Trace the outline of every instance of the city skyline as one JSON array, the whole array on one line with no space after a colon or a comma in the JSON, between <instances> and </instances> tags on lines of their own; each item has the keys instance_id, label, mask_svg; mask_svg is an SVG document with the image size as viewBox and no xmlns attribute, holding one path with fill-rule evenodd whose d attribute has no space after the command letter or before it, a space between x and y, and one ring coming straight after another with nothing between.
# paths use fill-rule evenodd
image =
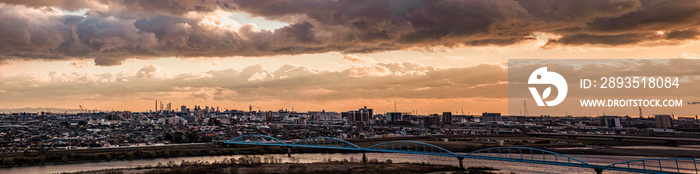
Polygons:
<instances>
[{"instance_id":1,"label":"city skyline","mask_svg":"<svg viewBox=\"0 0 700 174\"><path fill-rule=\"evenodd\" d=\"M149 111L153 100L171 101L175 106L208 105L243 110L252 104L270 110L293 107L301 111L326 110L343 111L369 105L379 112L393 111L395 100L400 111L417 111L424 114L460 111L473 113L490 112L518 115L518 111L507 111L507 59L696 59L700 57L697 24L690 21L699 17L700 5L694 1L671 3L661 3L649 1L623 1L590 3L560 2L480 1L415 2L379 1L348 3L344 1L330 2L296 2L274 1L264 5L253 5L248 1L184 1L158 5L149 1L1 1L0 6L0 37L0 105L4 108L76 108L80 105L90 109ZM629 110L609 110L610 115L635 115L636 107ZM681 115L696 115L689 111L676 111ZM484 9L467 13L460 9ZM285 4L295 8L279 10ZM599 115L603 113L580 113L580 115Z\"/></svg>"},{"instance_id":2,"label":"city skyline","mask_svg":"<svg viewBox=\"0 0 700 174\"><path fill-rule=\"evenodd\" d=\"M0 0L0 173L394 173L608 173L612 172L663 173L698 173L700 147L700 0L309 0Z\"/></svg>"}]
</instances>

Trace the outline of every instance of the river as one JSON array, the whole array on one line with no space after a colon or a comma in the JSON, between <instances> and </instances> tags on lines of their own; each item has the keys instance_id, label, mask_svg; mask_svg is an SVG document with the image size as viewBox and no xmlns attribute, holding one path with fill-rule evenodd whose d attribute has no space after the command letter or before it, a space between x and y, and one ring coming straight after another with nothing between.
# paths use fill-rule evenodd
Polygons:
<instances>
[{"instance_id":1,"label":"river","mask_svg":"<svg viewBox=\"0 0 700 174\"><path fill-rule=\"evenodd\" d=\"M220 161L225 158L239 158L243 155L232 155L230 156L212 156L190 157L164 158L140 160L132 160L66 164L47 165L6 168L0 168L0 173L19 173L28 174L51 173L69 172L106 169L115 168L130 168L149 165L155 166L159 163L166 164L171 161L178 165L182 161ZM464 167L480 167L485 166L499 169L498 173L596 173L591 169L587 168L569 167L537 164L473 159L464 159ZM367 158L382 161L390 159L394 162L404 162L438 164L459 166L458 159L452 157L390 153L367 153ZM280 158L285 162L292 162L297 161L301 163L322 162L330 158L333 161L346 159L357 161L361 161L362 153L335 153L331 154L321 153L309 153L307 154L292 154L293 158L289 158L284 154L275 154L261 155L262 157L271 156L276 158ZM580 155L569 155L573 157L592 164L603 165L635 159L640 159L643 157L625 156ZM693 163L680 164L682 168L693 169ZM606 171L603 173L625 173L616 171ZM547 159L553 159L553 156L548 156ZM694 170L689 170L688 172L694 172Z\"/></svg>"}]
</instances>

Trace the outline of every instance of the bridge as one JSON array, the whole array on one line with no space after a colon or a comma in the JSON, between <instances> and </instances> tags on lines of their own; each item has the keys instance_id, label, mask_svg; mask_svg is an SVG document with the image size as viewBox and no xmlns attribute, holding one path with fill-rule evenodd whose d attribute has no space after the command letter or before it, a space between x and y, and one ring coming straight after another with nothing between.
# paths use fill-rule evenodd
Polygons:
<instances>
[{"instance_id":1,"label":"bridge","mask_svg":"<svg viewBox=\"0 0 700 174\"><path fill-rule=\"evenodd\" d=\"M350 142L344 140L331 137L316 137L308 138L296 141L285 141L266 135L253 134L251 135L243 135L230 140L219 142L223 144L266 146L274 146L287 147L288 154L291 158L291 147L331 149L357 151L362 153L362 161L367 163L366 152L397 153L411 154L430 155L454 157L459 160L459 167L464 169L463 162L463 158L517 162L563 166L589 168L600 174L605 170L660 174L661 173L693 173L698 174L698 170L695 158L656 158L640 159L620 162L607 165L601 165L591 164L581 160L562 154L546 150L526 147L498 147L483 149L464 154L459 154L432 144L422 142L401 140L385 142L363 148Z\"/></svg>"},{"instance_id":2,"label":"bridge","mask_svg":"<svg viewBox=\"0 0 700 174\"><path fill-rule=\"evenodd\" d=\"M624 139L647 140L651 140L666 141L669 145L673 146L677 146L677 142L689 142L700 143L700 138L693 138L671 137L661 137L639 136L635 136L613 135L605 135L583 134L570 134L548 133L530 132L525 135L534 136L566 137L573 138L581 137L590 138L609 138L617 141L621 141Z\"/></svg>"}]
</instances>

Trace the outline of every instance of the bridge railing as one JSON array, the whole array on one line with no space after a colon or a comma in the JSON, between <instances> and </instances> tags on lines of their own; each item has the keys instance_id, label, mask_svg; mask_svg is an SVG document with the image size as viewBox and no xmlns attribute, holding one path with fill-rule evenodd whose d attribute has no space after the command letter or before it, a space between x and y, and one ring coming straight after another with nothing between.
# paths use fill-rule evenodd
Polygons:
<instances>
[{"instance_id":1,"label":"bridge railing","mask_svg":"<svg viewBox=\"0 0 700 174\"><path fill-rule=\"evenodd\" d=\"M540 149L525 147L495 147L491 148L483 149L472 152L466 154L465 157L469 158L486 159L499 159L497 160L507 159L507 161L518 161L536 163L542 163L551 164L556 163L564 165L577 166L590 166L590 164L578 159L569 156L554 152Z\"/></svg>"},{"instance_id":2,"label":"bridge railing","mask_svg":"<svg viewBox=\"0 0 700 174\"><path fill-rule=\"evenodd\" d=\"M460 155L435 145L430 144L421 142L413 141L389 141L391 142L386 142L374 145L366 148L367 151L386 152L399 153L422 154L429 155L452 156L460 156Z\"/></svg>"},{"instance_id":3,"label":"bridge railing","mask_svg":"<svg viewBox=\"0 0 700 174\"><path fill-rule=\"evenodd\" d=\"M640 159L614 163L604 167L605 169L625 171L636 172L649 172L649 171L661 173L698 173L698 160L693 158L646 158L644 159Z\"/></svg>"},{"instance_id":4,"label":"bridge railing","mask_svg":"<svg viewBox=\"0 0 700 174\"><path fill-rule=\"evenodd\" d=\"M364 158L364 152L377 152L400 153L444 156L457 157L460 161L460 167L463 158L466 158L534 163L568 166L592 168L597 170L595 171L612 170L647 173L694 173L698 174L698 159L690 158L653 158L633 160L615 163L608 165L593 165L572 157L562 154L550 151L540 149L525 147L498 147L483 149L464 154L458 154L438 146L427 143L415 141L403 141L405 140L384 142L364 148L344 140L330 137L315 137L303 139L292 143L288 143L273 137L265 135L254 134L252 135L243 135L222 143L229 144L262 145L294 147L321 148L363 151L363 160Z\"/></svg>"},{"instance_id":5,"label":"bridge railing","mask_svg":"<svg viewBox=\"0 0 700 174\"><path fill-rule=\"evenodd\" d=\"M362 148L354 144L344 140L330 137L311 137L313 138L308 138L297 141L289 145L292 146L300 147L321 148L341 149L352 150L361 150Z\"/></svg>"}]
</instances>

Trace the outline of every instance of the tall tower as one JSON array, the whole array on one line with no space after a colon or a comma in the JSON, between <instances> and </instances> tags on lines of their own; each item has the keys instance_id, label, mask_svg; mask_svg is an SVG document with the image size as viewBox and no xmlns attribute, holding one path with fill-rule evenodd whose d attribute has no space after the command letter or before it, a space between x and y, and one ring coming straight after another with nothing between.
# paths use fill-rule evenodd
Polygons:
<instances>
[{"instance_id":1,"label":"tall tower","mask_svg":"<svg viewBox=\"0 0 700 174\"><path fill-rule=\"evenodd\" d=\"M159 101L155 100L155 107L154 111L157 112L158 110L158 102Z\"/></svg>"},{"instance_id":2,"label":"tall tower","mask_svg":"<svg viewBox=\"0 0 700 174\"><path fill-rule=\"evenodd\" d=\"M524 106L523 113L524 115L522 116L528 116L529 115L526 104L526 103L525 99L523 102Z\"/></svg>"}]
</instances>

